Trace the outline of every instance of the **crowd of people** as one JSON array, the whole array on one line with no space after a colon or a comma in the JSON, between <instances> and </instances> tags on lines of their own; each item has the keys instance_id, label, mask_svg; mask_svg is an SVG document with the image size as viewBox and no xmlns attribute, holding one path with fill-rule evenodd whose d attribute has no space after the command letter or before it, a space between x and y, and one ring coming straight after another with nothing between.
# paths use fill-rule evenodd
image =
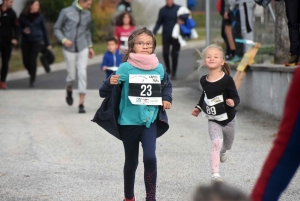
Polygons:
<instances>
[{"instance_id":1,"label":"crowd of people","mask_svg":"<svg viewBox=\"0 0 300 201\"><path fill-rule=\"evenodd\" d=\"M139 143L142 142L144 167L144 178L146 194L146 200L156 201L157 166L156 153L156 139L164 134L169 128L166 110L172 107L172 80L176 79L176 73L181 45L186 36L174 37L176 26L185 25L191 14L181 6L175 4L173 0L166 0L166 5L159 10L158 19L153 31L146 28L137 29L134 19L131 14L130 0L123 0L118 6L118 11L123 11L116 15L114 36L106 39L107 50L99 69L106 72L107 79L102 84L100 88L100 96L105 99L96 114L93 120L110 133L122 141L125 153L124 176L124 201L136 201L134 190L136 169L138 165ZM236 127L236 107L241 102L233 79L230 75L230 67L225 60L234 61L239 56L234 40L232 23L236 8L239 11L242 37L246 40L253 40L253 14L255 2L248 0L238 1L222 0L220 12L223 17L223 36L227 45L226 52L217 44L210 45L203 50L201 63L208 68L208 74L203 76L200 80L203 91L200 95L200 99L190 114L196 117L201 114L208 119L208 131L211 141L210 159L212 187L205 187L199 188L194 201L207 200L241 200L249 200L245 194L236 190L231 194L230 188L218 183L223 181L220 172L220 163L225 163L234 142ZM95 56L90 29L92 21L90 10L93 0L76 0L73 4L61 10L58 18L54 26L54 34L63 45L63 53L65 60L67 72L66 85L66 101L68 105L73 105L73 89L77 72L78 80L79 104L78 113L85 113L84 102L87 89L87 69L88 59ZM287 101L285 114L279 132L279 136L251 197L253 201L276 201L287 185L299 165L299 146L294 142L299 142L299 119L298 115L299 107L299 93L293 92L298 82L294 77ZM44 18L40 12L39 0L29 0L25 6L19 18L11 8L14 0L5 0L1 6L1 49L2 57L1 88L6 88L5 83L11 51L11 44L17 45L20 34L22 38L21 42L23 63L30 76L29 85L34 87L36 78L37 58L42 42L44 47L51 49ZM156 43L156 35L161 25L163 27L162 38L164 67L159 61L155 53ZM293 23L289 20L290 34L294 34ZM291 55L298 53L293 52L296 45L292 44ZM171 46L172 66L169 60ZM277 177L282 177L285 183L281 183ZM284 176L285 170L290 170L288 175ZM191 38L194 27L190 27ZM299 77L299 69L294 75ZM272 156L278 157L275 162Z\"/></svg>"}]
</instances>

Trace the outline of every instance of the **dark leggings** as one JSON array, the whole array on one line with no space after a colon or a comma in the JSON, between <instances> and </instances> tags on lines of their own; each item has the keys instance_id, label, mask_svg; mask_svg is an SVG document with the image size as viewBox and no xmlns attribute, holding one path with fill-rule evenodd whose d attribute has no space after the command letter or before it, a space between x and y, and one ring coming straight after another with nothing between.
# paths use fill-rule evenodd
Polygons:
<instances>
[{"instance_id":1,"label":"dark leggings","mask_svg":"<svg viewBox=\"0 0 300 201\"><path fill-rule=\"evenodd\" d=\"M287 0L285 1L286 7L286 13L288 21L289 34L290 42L290 51L292 55L300 55L300 30L299 32L300 26L299 27L300 21L300 13L299 8L300 10L300 4L299 0Z\"/></svg>"},{"instance_id":2,"label":"dark leggings","mask_svg":"<svg viewBox=\"0 0 300 201\"><path fill-rule=\"evenodd\" d=\"M157 167L156 157L155 153L156 145L156 140L157 132L156 123L154 122L148 129L144 126L120 126L120 131L124 147L125 153L124 178L124 186L125 196L128 200L134 197L134 191L135 175L138 164L139 146L139 142L143 143L142 144L143 150L144 174L144 179L146 191L146 201L155 201L156 191Z\"/></svg>"},{"instance_id":3,"label":"dark leggings","mask_svg":"<svg viewBox=\"0 0 300 201\"><path fill-rule=\"evenodd\" d=\"M171 54L172 60L172 75L175 76L176 74L178 62L180 48L180 44L178 40L171 37L163 37L162 41L163 43L163 57L165 64L166 69L168 73L171 72L170 65L169 57L170 53L170 46L172 46Z\"/></svg>"},{"instance_id":4,"label":"dark leggings","mask_svg":"<svg viewBox=\"0 0 300 201\"><path fill-rule=\"evenodd\" d=\"M10 43L0 43L0 49L2 61L1 70L1 82L5 82L6 80L7 75L9 67L9 63L11 55L12 48L12 44Z\"/></svg>"},{"instance_id":5,"label":"dark leggings","mask_svg":"<svg viewBox=\"0 0 300 201\"><path fill-rule=\"evenodd\" d=\"M22 52L23 64L24 66L27 70L30 76L30 81L33 82L35 81L37 66L37 58L40 51L40 43L38 42L22 42L21 49L22 47Z\"/></svg>"}]
</instances>

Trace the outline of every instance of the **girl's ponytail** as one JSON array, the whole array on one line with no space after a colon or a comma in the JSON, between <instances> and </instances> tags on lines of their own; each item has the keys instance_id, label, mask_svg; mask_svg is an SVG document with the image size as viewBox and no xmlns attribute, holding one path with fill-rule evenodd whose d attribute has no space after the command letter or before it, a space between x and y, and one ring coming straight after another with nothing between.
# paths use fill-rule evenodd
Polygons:
<instances>
[{"instance_id":1,"label":"girl's ponytail","mask_svg":"<svg viewBox=\"0 0 300 201\"><path fill-rule=\"evenodd\" d=\"M225 74L230 75L231 69L228 63L224 62L224 64L222 66L222 70Z\"/></svg>"}]
</instances>

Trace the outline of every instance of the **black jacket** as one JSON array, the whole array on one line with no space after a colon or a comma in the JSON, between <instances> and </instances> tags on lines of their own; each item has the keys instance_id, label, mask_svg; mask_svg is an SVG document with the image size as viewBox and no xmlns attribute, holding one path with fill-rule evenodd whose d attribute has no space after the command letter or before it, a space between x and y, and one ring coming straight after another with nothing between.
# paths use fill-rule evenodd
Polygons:
<instances>
[{"instance_id":1,"label":"black jacket","mask_svg":"<svg viewBox=\"0 0 300 201\"><path fill-rule=\"evenodd\" d=\"M1 3L0 8L0 42L3 43L11 43L11 40L14 39L18 40L19 36L18 21L15 11L13 9L9 9L3 12L1 9L2 5Z\"/></svg>"},{"instance_id":2,"label":"black jacket","mask_svg":"<svg viewBox=\"0 0 300 201\"><path fill-rule=\"evenodd\" d=\"M22 42L44 42L44 45L49 46L50 44L44 18L41 14L32 21L30 20L29 16L22 14L21 14L19 18L19 22L21 31L22 33ZM22 31L26 28L29 28L30 30L30 34L26 34Z\"/></svg>"},{"instance_id":3,"label":"black jacket","mask_svg":"<svg viewBox=\"0 0 300 201\"><path fill-rule=\"evenodd\" d=\"M101 86L99 90L100 97L105 98L102 103L100 107L97 111L92 121L96 123L108 132L117 138L121 140L121 136L119 130L118 117L120 113L119 108L121 96L121 92L122 90L121 85L110 85L110 76ZM157 122L156 120L157 126L157 137L159 137L165 133L169 128L168 119L166 111L162 111L162 107L160 107ZM165 72L164 80L163 78L162 83L162 99L167 101L172 102L172 84L167 73Z\"/></svg>"},{"instance_id":4,"label":"black jacket","mask_svg":"<svg viewBox=\"0 0 300 201\"><path fill-rule=\"evenodd\" d=\"M177 13L180 7L179 5L173 4L173 6L171 7L165 6L161 8L159 12L158 19L154 28L153 33L156 34L162 24L163 27L163 31L162 33L163 37L172 37L172 35L173 29L176 23L178 18Z\"/></svg>"}]
</instances>

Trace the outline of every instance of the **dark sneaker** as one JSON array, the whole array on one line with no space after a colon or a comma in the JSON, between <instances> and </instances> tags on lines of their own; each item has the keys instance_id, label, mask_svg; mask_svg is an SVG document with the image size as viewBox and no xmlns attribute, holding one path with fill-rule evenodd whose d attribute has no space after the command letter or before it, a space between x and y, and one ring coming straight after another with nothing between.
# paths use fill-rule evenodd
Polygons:
<instances>
[{"instance_id":1,"label":"dark sneaker","mask_svg":"<svg viewBox=\"0 0 300 201\"><path fill-rule=\"evenodd\" d=\"M289 59L285 64L285 66L296 66L299 60L298 59L298 55L291 55Z\"/></svg>"},{"instance_id":2,"label":"dark sneaker","mask_svg":"<svg viewBox=\"0 0 300 201\"><path fill-rule=\"evenodd\" d=\"M69 89L66 90L67 94L66 100L67 104L71 106L73 103L72 90L67 90Z\"/></svg>"},{"instance_id":3,"label":"dark sneaker","mask_svg":"<svg viewBox=\"0 0 300 201\"><path fill-rule=\"evenodd\" d=\"M135 197L131 199L128 199L124 198L123 201L136 201L136 197Z\"/></svg>"},{"instance_id":4,"label":"dark sneaker","mask_svg":"<svg viewBox=\"0 0 300 201\"><path fill-rule=\"evenodd\" d=\"M84 110L84 106L85 105L81 104L79 106L79 113L86 113L85 108Z\"/></svg>"}]
</instances>

